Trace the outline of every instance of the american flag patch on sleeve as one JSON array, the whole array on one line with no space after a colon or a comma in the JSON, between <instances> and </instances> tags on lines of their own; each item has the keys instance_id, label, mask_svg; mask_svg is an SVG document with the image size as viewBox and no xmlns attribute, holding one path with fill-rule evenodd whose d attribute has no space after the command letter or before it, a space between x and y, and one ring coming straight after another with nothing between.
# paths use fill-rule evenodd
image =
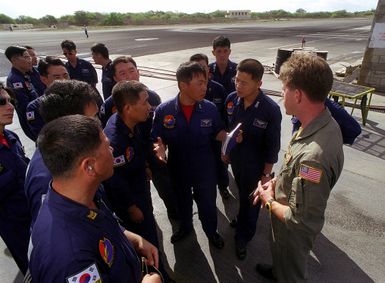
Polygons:
<instances>
[{"instance_id":1,"label":"american flag patch on sleeve","mask_svg":"<svg viewBox=\"0 0 385 283\"><path fill-rule=\"evenodd\" d=\"M304 179L314 183L320 183L321 178L322 174L322 170L320 169L315 168L302 164L301 163L299 173L299 177L301 177Z\"/></svg>"}]
</instances>

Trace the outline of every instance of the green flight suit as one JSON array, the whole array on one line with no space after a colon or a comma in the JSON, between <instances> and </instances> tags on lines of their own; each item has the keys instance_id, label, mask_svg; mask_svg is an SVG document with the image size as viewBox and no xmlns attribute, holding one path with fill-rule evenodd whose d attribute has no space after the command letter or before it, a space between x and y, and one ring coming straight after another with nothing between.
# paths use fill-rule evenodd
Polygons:
<instances>
[{"instance_id":1,"label":"green flight suit","mask_svg":"<svg viewBox=\"0 0 385 283\"><path fill-rule=\"evenodd\" d=\"M303 130L295 134L290 142L284 163L279 174L275 188L275 197L278 202L290 206L285 215L285 224L272 214L272 238L271 247L273 259L274 273L279 282L301 282L306 281L306 269L307 259L314 242L316 236L320 233L324 223L324 214L330 192L337 181L342 170L344 160L342 135L338 125L327 108Z\"/></svg>"}]
</instances>

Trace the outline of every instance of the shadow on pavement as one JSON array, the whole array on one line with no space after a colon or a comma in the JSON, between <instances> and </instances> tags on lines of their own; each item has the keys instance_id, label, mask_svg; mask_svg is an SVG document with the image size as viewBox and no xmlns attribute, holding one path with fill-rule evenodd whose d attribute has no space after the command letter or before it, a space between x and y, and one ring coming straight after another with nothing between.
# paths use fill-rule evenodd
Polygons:
<instances>
[{"instance_id":1,"label":"shadow on pavement","mask_svg":"<svg viewBox=\"0 0 385 283\"><path fill-rule=\"evenodd\" d=\"M347 282L354 283L374 282L349 256L330 241L321 233L317 238L313 250L316 260L313 256L309 261L308 266L309 282Z\"/></svg>"}]
</instances>

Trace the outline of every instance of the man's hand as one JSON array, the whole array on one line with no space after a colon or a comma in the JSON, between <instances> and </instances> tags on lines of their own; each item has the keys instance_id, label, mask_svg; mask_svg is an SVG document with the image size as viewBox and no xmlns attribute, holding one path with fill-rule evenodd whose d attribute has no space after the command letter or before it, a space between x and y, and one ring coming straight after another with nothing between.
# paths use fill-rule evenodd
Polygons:
<instances>
[{"instance_id":1,"label":"man's hand","mask_svg":"<svg viewBox=\"0 0 385 283\"><path fill-rule=\"evenodd\" d=\"M146 259L146 264L156 266L154 267L159 268L159 258L158 249L153 245L149 242L140 236L125 229L124 233L126 236L132 243L137 253L141 256L145 257Z\"/></svg>"},{"instance_id":2,"label":"man's hand","mask_svg":"<svg viewBox=\"0 0 385 283\"><path fill-rule=\"evenodd\" d=\"M157 139L157 142L153 144L154 148L154 151L156 155L159 160L165 163L167 163L166 151L166 147L163 142L161 138L159 136Z\"/></svg>"},{"instance_id":3,"label":"man's hand","mask_svg":"<svg viewBox=\"0 0 385 283\"><path fill-rule=\"evenodd\" d=\"M256 205L260 199L261 201L261 206L263 206L269 199L274 198L274 192L275 188L276 178L273 179L263 184L262 183L261 181L258 182L258 186L253 195L254 198L253 205Z\"/></svg>"},{"instance_id":4,"label":"man's hand","mask_svg":"<svg viewBox=\"0 0 385 283\"><path fill-rule=\"evenodd\" d=\"M262 176L261 179L261 181L262 185L270 181L271 179L271 177Z\"/></svg>"},{"instance_id":5,"label":"man's hand","mask_svg":"<svg viewBox=\"0 0 385 283\"><path fill-rule=\"evenodd\" d=\"M128 209L128 212L131 220L135 223L140 223L144 220L144 216L141 210L135 205L131 205Z\"/></svg>"},{"instance_id":6,"label":"man's hand","mask_svg":"<svg viewBox=\"0 0 385 283\"><path fill-rule=\"evenodd\" d=\"M143 283L162 283L161 278L158 274L154 273L150 273L152 274L147 274L143 277L142 282Z\"/></svg>"},{"instance_id":7,"label":"man's hand","mask_svg":"<svg viewBox=\"0 0 385 283\"><path fill-rule=\"evenodd\" d=\"M226 164L230 164L231 162L230 156L228 155L221 155L221 157L222 161Z\"/></svg>"}]
</instances>

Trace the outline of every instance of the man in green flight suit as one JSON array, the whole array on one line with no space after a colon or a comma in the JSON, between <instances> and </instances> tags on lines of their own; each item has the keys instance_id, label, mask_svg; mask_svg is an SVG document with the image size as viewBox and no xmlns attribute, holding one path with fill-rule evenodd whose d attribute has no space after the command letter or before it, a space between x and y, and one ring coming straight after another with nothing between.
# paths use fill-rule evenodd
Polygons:
<instances>
[{"instance_id":1,"label":"man in green flight suit","mask_svg":"<svg viewBox=\"0 0 385 283\"><path fill-rule=\"evenodd\" d=\"M282 92L284 99L284 106L288 115L295 115L301 121L302 125L292 138L285 156L283 165L277 177L264 185L260 183L254 195L254 204L260 200L271 214L272 232L271 250L273 261L273 266L257 264L256 269L262 276L282 282L306 282L306 270L307 260L316 237L320 233L324 223L324 214L330 192L337 181L342 170L344 161L342 136L338 125L324 104L333 82L333 74L326 61L314 54L306 53L293 54L289 60L282 65L279 77L283 84Z\"/></svg>"}]
</instances>

